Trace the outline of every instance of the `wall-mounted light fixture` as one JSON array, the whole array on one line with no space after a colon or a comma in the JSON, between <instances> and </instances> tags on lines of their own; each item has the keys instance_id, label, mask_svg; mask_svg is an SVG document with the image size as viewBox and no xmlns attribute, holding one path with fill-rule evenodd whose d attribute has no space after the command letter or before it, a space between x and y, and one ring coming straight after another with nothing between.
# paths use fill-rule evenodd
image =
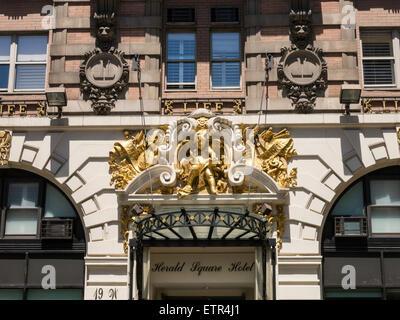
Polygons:
<instances>
[{"instance_id":1,"label":"wall-mounted light fixture","mask_svg":"<svg viewBox=\"0 0 400 320\"><path fill-rule=\"evenodd\" d=\"M345 84L341 86L340 97L340 103L345 105L345 114L348 115L350 114L350 104L358 104L360 100L361 94L361 89L360 85L353 85Z\"/></svg>"},{"instance_id":2,"label":"wall-mounted light fixture","mask_svg":"<svg viewBox=\"0 0 400 320\"><path fill-rule=\"evenodd\" d=\"M47 88L46 91L46 97L48 106L52 107L56 107L58 108L57 119L61 118L62 114L62 108L67 105L67 100L66 95L65 88L58 87L56 88Z\"/></svg>"}]
</instances>

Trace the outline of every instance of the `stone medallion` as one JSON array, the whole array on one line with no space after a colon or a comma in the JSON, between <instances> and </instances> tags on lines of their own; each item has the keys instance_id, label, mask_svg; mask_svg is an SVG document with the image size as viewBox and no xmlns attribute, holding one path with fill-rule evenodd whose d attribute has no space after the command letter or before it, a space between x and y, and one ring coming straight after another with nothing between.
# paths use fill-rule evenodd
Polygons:
<instances>
[{"instance_id":1,"label":"stone medallion","mask_svg":"<svg viewBox=\"0 0 400 320\"><path fill-rule=\"evenodd\" d=\"M320 77L322 69L322 63L318 56L313 53L314 52L303 50L299 50L288 53L282 62L283 66L283 71L288 80L296 84L301 85L308 85L316 81Z\"/></svg>"},{"instance_id":2,"label":"stone medallion","mask_svg":"<svg viewBox=\"0 0 400 320\"><path fill-rule=\"evenodd\" d=\"M85 72L87 78L89 82L96 86L100 88L105 88L113 86L115 83L121 79L123 68L123 63L119 57L110 53L100 53L89 58L86 65Z\"/></svg>"},{"instance_id":3,"label":"stone medallion","mask_svg":"<svg viewBox=\"0 0 400 320\"><path fill-rule=\"evenodd\" d=\"M81 85L81 90L92 101L92 108L94 109L95 113L100 115L109 114L120 94L128 84L129 78L129 66L125 59L122 51L112 48L107 52L101 52L100 49L96 49L86 54L80 69Z\"/></svg>"}]
</instances>

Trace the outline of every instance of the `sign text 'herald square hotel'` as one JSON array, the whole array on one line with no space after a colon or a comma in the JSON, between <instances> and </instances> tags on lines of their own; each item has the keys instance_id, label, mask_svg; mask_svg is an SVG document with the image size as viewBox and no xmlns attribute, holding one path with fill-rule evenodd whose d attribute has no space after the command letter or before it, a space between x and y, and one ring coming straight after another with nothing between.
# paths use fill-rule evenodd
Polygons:
<instances>
[{"instance_id":1,"label":"sign text 'herald square hotel'","mask_svg":"<svg viewBox=\"0 0 400 320\"><path fill-rule=\"evenodd\" d=\"M185 0L41 0L35 1L13 0L0 3L0 299L24 299L149 300L186 298L266 300L301 299L400 299L400 56L400 1L391 0Z\"/></svg>"}]
</instances>

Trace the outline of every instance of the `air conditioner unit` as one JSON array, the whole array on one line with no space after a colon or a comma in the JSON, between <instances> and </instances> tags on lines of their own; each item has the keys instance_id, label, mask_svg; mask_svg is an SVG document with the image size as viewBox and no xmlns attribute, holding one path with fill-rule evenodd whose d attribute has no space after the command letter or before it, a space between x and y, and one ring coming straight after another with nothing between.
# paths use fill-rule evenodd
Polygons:
<instances>
[{"instance_id":1,"label":"air conditioner unit","mask_svg":"<svg viewBox=\"0 0 400 320\"><path fill-rule=\"evenodd\" d=\"M42 219L41 224L41 239L72 239L73 233L73 219L61 219L49 218L47 219Z\"/></svg>"},{"instance_id":2,"label":"air conditioner unit","mask_svg":"<svg viewBox=\"0 0 400 320\"><path fill-rule=\"evenodd\" d=\"M368 227L367 218L364 216L353 216L349 217L335 217L335 237L368 237Z\"/></svg>"}]
</instances>

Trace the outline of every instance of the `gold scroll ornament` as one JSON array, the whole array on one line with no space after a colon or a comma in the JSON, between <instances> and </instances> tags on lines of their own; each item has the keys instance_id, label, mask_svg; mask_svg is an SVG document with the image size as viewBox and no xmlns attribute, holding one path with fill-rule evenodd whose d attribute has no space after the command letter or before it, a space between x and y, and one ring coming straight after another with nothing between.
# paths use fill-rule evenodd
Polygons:
<instances>
[{"instance_id":1,"label":"gold scroll ornament","mask_svg":"<svg viewBox=\"0 0 400 320\"><path fill-rule=\"evenodd\" d=\"M131 131L124 130L124 135L126 140L124 141L114 143L114 148L109 154L110 158L109 163L111 174L111 178L110 185L115 184L115 190L123 190L133 178L145 170L152 166L153 162L145 157L147 156L146 150L148 146L146 143L146 138L143 130L139 131L134 137Z\"/></svg>"},{"instance_id":2,"label":"gold scroll ornament","mask_svg":"<svg viewBox=\"0 0 400 320\"><path fill-rule=\"evenodd\" d=\"M291 186L295 187L297 184L296 178L297 174L297 168L293 168L288 174L288 163L291 159L293 155L297 155L292 137L290 139L290 133L286 128L277 133L274 133L271 128L261 131L258 124L254 130L255 138L255 145L256 153L255 166L257 167L273 178L278 183L281 188L287 188Z\"/></svg>"},{"instance_id":3,"label":"gold scroll ornament","mask_svg":"<svg viewBox=\"0 0 400 320\"><path fill-rule=\"evenodd\" d=\"M0 165L6 165L8 164L9 150L10 152L11 142L11 132L8 130L4 130L0 131Z\"/></svg>"}]
</instances>

